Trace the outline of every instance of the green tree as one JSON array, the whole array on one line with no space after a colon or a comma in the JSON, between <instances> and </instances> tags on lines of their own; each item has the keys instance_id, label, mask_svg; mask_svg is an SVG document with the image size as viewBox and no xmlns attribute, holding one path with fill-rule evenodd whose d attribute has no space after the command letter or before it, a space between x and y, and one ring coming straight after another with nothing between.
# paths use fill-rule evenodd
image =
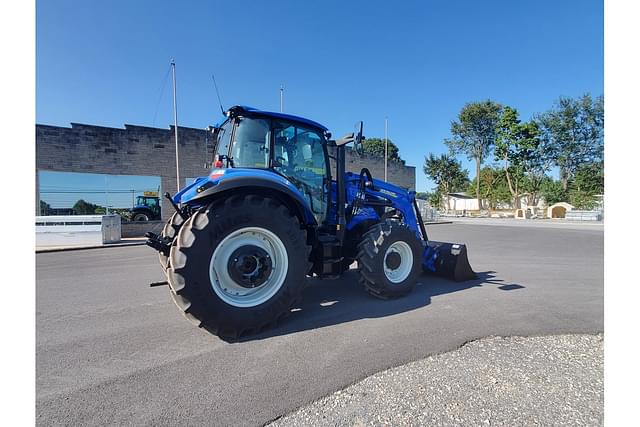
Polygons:
<instances>
[{"instance_id":1,"label":"green tree","mask_svg":"<svg viewBox=\"0 0 640 427\"><path fill-rule=\"evenodd\" d=\"M462 169L461 164L452 156L444 154L437 156L430 152L429 156L425 156L423 170L424 174L436 183L438 192L446 198L446 207L448 210L449 202L449 193L463 189L467 186L469 180L467 171Z\"/></svg>"},{"instance_id":2,"label":"green tree","mask_svg":"<svg viewBox=\"0 0 640 427\"><path fill-rule=\"evenodd\" d=\"M378 138L366 138L363 142L363 148L365 152L378 157L384 157L385 150L384 139ZM390 140L392 139L387 139L387 149L388 159L392 161L404 162L399 155L399 150L397 146Z\"/></svg>"},{"instance_id":3,"label":"green tree","mask_svg":"<svg viewBox=\"0 0 640 427\"><path fill-rule=\"evenodd\" d=\"M596 205L595 195L604 193L604 176L603 165L600 161L599 163L587 163L579 166L576 171L574 179L569 182L569 197L570 203L579 208L584 209L592 209Z\"/></svg>"},{"instance_id":4,"label":"green tree","mask_svg":"<svg viewBox=\"0 0 640 427\"><path fill-rule=\"evenodd\" d=\"M480 176L481 167L485 159L489 156L496 141L497 135L497 128L499 123L502 106L492 101L488 100L483 102L479 102L469 103L464 106L458 116L458 121L451 122L451 130L452 138L445 140L445 143L453 154L461 153L466 155L469 160L475 160L476 166L476 177ZM482 204L480 188L480 180L476 180L476 186L475 193L478 200L478 207L482 209Z\"/></svg>"},{"instance_id":5,"label":"green tree","mask_svg":"<svg viewBox=\"0 0 640 427\"><path fill-rule=\"evenodd\" d=\"M442 207L443 201L443 197L442 193L438 190L436 188L436 191L429 193L428 200L429 204L433 207L439 208ZM448 205L447 208L448 210Z\"/></svg>"},{"instance_id":6,"label":"green tree","mask_svg":"<svg viewBox=\"0 0 640 427\"><path fill-rule=\"evenodd\" d=\"M503 166L508 187L512 197L514 208L520 208L520 196L523 191L528 192L528 205L536 205L539 198L540 187L552 160L540 138L540 129L535 121L521 123L516 109L506 106L502 112L498 129L495 150L495 157L503 161Z\"/></svg>"},{"instance_id":7,"label":"green tree","mask_svg":"<svg viewBox=\"0 0 640 427\"><path fill-rule=\"evenodd\" d=\"M567 192L563 187L561 182L548 177L543 182L541 186L541 194L545 201L548 206L552 205L559 202L568 202L569 198Z\"/></svg>"},{"instance_id":8,"label":"green tree","mask_svg":"<svg viewBox=\"0 0 640 427\"><path fill-rule=\"evenodd\" d=\"M39 214L43 216L49 215L50 213L51 208L49 204L42 200L40 200L39 203Z\"/></svg>"},{"instance_id":9,"label":"green tree","mask_svg":"<svg viewBox=\"0 0 640 427\"><path fill-rule=\"evenodd\" d=\"M100 206L93 204L89 203L82 199L80 199L74 204L72 208L75 215L91 215L95 214L96 210Z\"/></svg>"},{"instance_id":10,"label":"green tree","mask_svg":"<svg viewBox=\"0 0 640 427\"><path fill-rule=\"evenodd\" d=\"M564 189L568 190L569 182L575 175L581 164L603 161L604 133L604 100L603 95L593 99L587 94L577 99L562 97L558 100L552 109L535 118L543 132L543 137L546 143L547 150L560 170L560 179Z\"/></svg>"},{"instance_id":11,"label":"green tree","mask_svg":"<svg viewBox=\"0 0 640 427\"><path fill-rule=\"evenodd\" d=\"M506 174L503 168L488 166L481 169L479 183L476 177L469 183L469 189L471 193L479 186L482 199L487 201L490 209L495 209L499 203L509 203L511 200L511 194L507 183Z\"/></svg>"},{"instance_id":12,"label":"green tree","mask_svg":"<svg viewBox=\"0 0 640 427\"><path fill-rule=\"evenodd\" d=\"M427 192L416 192L415 198L417 199L424 200L428 200L429 198L429 193Z\"/></svg>"},{"instance_id":13,"label":"green tree","mask_svg":"<svg viewBox=\"0 0 640 427\"><path fill-rule=\"evenodd\" d=\"M604 194L604 171L602 162L596 163L587 163L579 166L571 183L570 188L573 190L579 191L589 195Z\"/></svg>"}]
</instances>

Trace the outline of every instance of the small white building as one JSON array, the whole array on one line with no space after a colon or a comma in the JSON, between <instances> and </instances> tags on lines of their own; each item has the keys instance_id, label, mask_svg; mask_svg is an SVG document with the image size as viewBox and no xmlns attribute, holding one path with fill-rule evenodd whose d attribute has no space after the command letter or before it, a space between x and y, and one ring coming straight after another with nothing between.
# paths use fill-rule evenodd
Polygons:
<instances>
[{"instance_id":1,"label":"small white building","mask_svg":"<svg viewBox=\"0 0 640 427\"><path fill-rule=\"evenodd\" d=\"M479 211L478 201L475 197L467 195L466 193L449 193L448 202L448 207L447 204L447 198L448 197L444 196L445 200L444 201L446 207L447 205L449 211L463 212L468 211Z\"/></svg>"}]
</instances>

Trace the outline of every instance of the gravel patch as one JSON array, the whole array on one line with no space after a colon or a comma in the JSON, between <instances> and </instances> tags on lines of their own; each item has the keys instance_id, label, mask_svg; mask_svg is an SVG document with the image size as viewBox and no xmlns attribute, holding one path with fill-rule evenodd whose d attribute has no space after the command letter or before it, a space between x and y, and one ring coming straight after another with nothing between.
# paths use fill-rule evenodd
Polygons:
<instances>
[{"instance_id":1,"label":"gravel patch","mask_svg":"<svg viewBox=\"0 0 640 427\"><path fill-rule=\"evenodd\" d=\"M335 393L274 421L271 426L301 426L437 425L502 426L525 425L602 425L604 416L603 354L604 342L602 335L562 335L535 337L493 337L467 343L455 351L437 355L378 373Z\"/></svg>"}]
</instances>

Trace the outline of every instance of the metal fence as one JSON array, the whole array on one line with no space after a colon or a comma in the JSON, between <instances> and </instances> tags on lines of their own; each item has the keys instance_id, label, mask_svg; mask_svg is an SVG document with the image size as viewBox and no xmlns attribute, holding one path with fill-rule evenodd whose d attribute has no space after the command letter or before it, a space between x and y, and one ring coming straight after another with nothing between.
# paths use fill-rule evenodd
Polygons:
<instances>
[{"instance_id":1,"label":"metal fence","mask_svg":"<svg viewBox=\"0 0 640 427\"><path fill-rule=\"evenodd\" d=\"M419 199L416 199L419 209L421 215L424 222L437 222L440 216L437 208L430 207L427 201Z\"/></svg>"}]
</instances>

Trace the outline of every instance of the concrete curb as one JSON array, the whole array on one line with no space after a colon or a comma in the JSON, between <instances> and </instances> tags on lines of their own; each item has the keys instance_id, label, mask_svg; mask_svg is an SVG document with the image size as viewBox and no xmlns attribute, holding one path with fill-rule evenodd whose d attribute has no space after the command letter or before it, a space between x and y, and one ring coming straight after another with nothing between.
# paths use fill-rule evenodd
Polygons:
<instances>
[{"instance_id":1,"label":"concrete curb","mask_svg":"<svg viewBox=\"0 0 640 427\"><path fill-rule=\"evenodd\" d=\"M42 248L36 248L35 253L45 253L56 252L71 251L93 249L98 249L118 247L134 246L145 245L145 241L133 241L131 242L125 242L109 244L98 245L80 246L56 247Z\"/></svg>"}]
</instances>

